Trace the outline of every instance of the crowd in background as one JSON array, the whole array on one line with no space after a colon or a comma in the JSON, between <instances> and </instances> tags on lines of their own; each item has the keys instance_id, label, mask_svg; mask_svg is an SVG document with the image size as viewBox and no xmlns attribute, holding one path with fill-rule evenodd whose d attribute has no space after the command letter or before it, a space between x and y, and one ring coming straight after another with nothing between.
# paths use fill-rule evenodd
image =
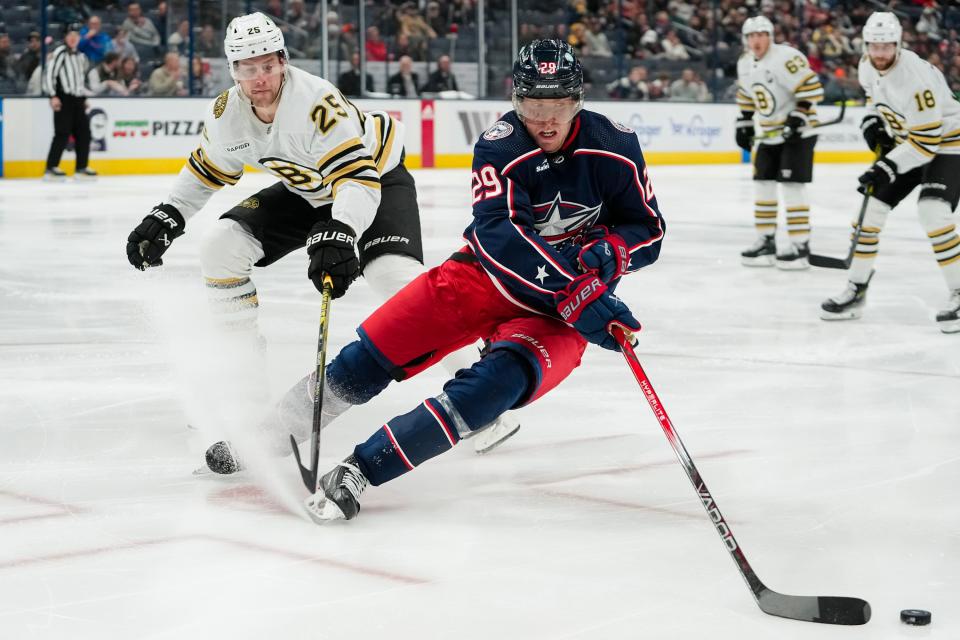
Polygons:
<instances>
[{"instance_id":1,"label":"crowd in background","mask_svg":"<svg viewBox=\"0 0 960 640\"><path fill-rule=\"evenodd\" d=\"M960 6L929 0L571 0L520 0L519 46L535 38L554 37L568 41L583 57L588 97L633 100L732 101L737 59L742 52L741 25L747 17L763 13L775 23L775 41L791 44L807 54L813 70L821 75L829 100L859 95L856 71L862 48L860 33L867 16L875 10L892 10L902 17L905 44L943 71L954 91L960 93ZM82 23L80 51L91 60L90 89L94 95L129 96L209 95L219 89L211 84L210 61L222 59L222 3L197 2L193 30L184 16L172 16L166 0L60 0L50 6L47 52L53 51L66 24ZM360 31L357 27L356 3L330 1L326 19L330 37L328 55L336 62L333 77L349 95L359 95L361 89L408 97L460 88L451 67L453 60L476 62L478 33L476 0L393 1L365 4L364 50L366 62L387 64L383 78L368 76L362 84L359 73ZM23 0L0 0L0 94L38 94L42 49L36 7L22 5ZM283 32L292 58L319 58L321 9L317 0L259 0L248 4L274 18ZM490 71L490 97L508 95L510 47L507 0L490 0L485 4ZM412 66L425 61L428 67L422 79Z\"/></svg>"}]
</instances>

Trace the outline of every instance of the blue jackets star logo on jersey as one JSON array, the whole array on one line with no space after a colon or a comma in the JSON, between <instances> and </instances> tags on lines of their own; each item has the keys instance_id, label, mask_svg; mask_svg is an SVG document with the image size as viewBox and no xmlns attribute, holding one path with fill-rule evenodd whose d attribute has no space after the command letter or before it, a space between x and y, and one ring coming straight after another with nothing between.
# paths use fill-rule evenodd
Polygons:
<instances>
[{"instance_id":1,"label":"blue jackets star logo on jersey","mask_svg":"<svg viewBox=\"0 0 960 640\"><path fill-rule=\"evenodd\" d=\"M558 244L583 233L595 224L599 216L602 205L591 207L574 202L563 201L559 191L552 202L535 205L532 208L534 215L534 226L542 238L551 244Z\"/></svg>"}]
</instances>

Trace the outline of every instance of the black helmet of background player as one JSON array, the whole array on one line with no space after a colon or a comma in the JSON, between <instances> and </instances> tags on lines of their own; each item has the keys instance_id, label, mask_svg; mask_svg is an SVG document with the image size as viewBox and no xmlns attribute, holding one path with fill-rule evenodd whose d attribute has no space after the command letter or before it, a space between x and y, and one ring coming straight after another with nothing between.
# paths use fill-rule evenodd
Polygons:
<instances>
[{"instance_id":1,"label":"black helmet of background player","mask_svg":"<svg viewBox=\"0 0 960 640\"><path fill-rule=\"evenodd\" d=\"M582 108L583 100L583 69L572 47L565 42L555 39L534 40L522 48L513 67L513 107L522 121L538 121L548 117L555 117L560 124L571 121ZM544 113L532 107L540 100L556 103L558 99L568 99L571 103L553 113Z\"/></svg>"}]
</instances>

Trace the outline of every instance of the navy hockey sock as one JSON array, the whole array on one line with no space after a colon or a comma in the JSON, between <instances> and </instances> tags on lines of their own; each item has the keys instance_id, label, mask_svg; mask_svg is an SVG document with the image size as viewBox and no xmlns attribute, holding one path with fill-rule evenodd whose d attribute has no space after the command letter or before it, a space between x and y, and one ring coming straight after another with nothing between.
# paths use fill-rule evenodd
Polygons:
<instances>
[{"instance_id":1,"label":"navy hockey sock","mask_svg":"<svg viewBox=\"0 0 960 640\"><path fill-rule=\"evenodd\" d=\"M341 399L354 405L365 403L383 391L392 380L388 372L380 366L361 341L357 340L343 348L333 361L326 368L326 382Z\"/></svg>"},{"instance_id":2,"label":"navy hockey sock","mask_svg":"<svg viewBox=\"0 0 960 640\"><path fill-rule=\"evenodd\" d=\"M528 388L533 377L528 365L518 355L506 350L497 350L485 356L469 369L460 371L455 379L449 381L444 387L444 393L435 398L429 398L410 412L392 419L363 443L355 447L354 454L362 471L372 485L380 485L405 473L425 461L450 449L463 437L472 431L488 424L528 395Z\"/></svg>"}]
</instances>

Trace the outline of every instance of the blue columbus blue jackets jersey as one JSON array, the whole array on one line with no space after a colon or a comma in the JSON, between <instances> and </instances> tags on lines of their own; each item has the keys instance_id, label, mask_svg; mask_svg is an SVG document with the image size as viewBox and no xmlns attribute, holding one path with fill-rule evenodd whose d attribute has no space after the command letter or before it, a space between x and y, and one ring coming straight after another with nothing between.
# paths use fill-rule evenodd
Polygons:
<instances>
[{"instance_id":1,"label":"blue columbus blue jackets jersey","mask_svg":"<svg viewBox=\"0 0 960 640\"><path fill-rule=\"evenodd\" d=\"M527 310L557 317L555 296L580 274L575 263L576 252L560 253L572 243L578 243L589 229L601 224L624 239L630 251L629 273L657 261L665 229L636 134L601 114L581 110L562 149L549 155L539 148L513 110L484 133L475 145L473 167L473 220L463 235L498 290L510 301Z\"/></svg>"}]
</instances>

